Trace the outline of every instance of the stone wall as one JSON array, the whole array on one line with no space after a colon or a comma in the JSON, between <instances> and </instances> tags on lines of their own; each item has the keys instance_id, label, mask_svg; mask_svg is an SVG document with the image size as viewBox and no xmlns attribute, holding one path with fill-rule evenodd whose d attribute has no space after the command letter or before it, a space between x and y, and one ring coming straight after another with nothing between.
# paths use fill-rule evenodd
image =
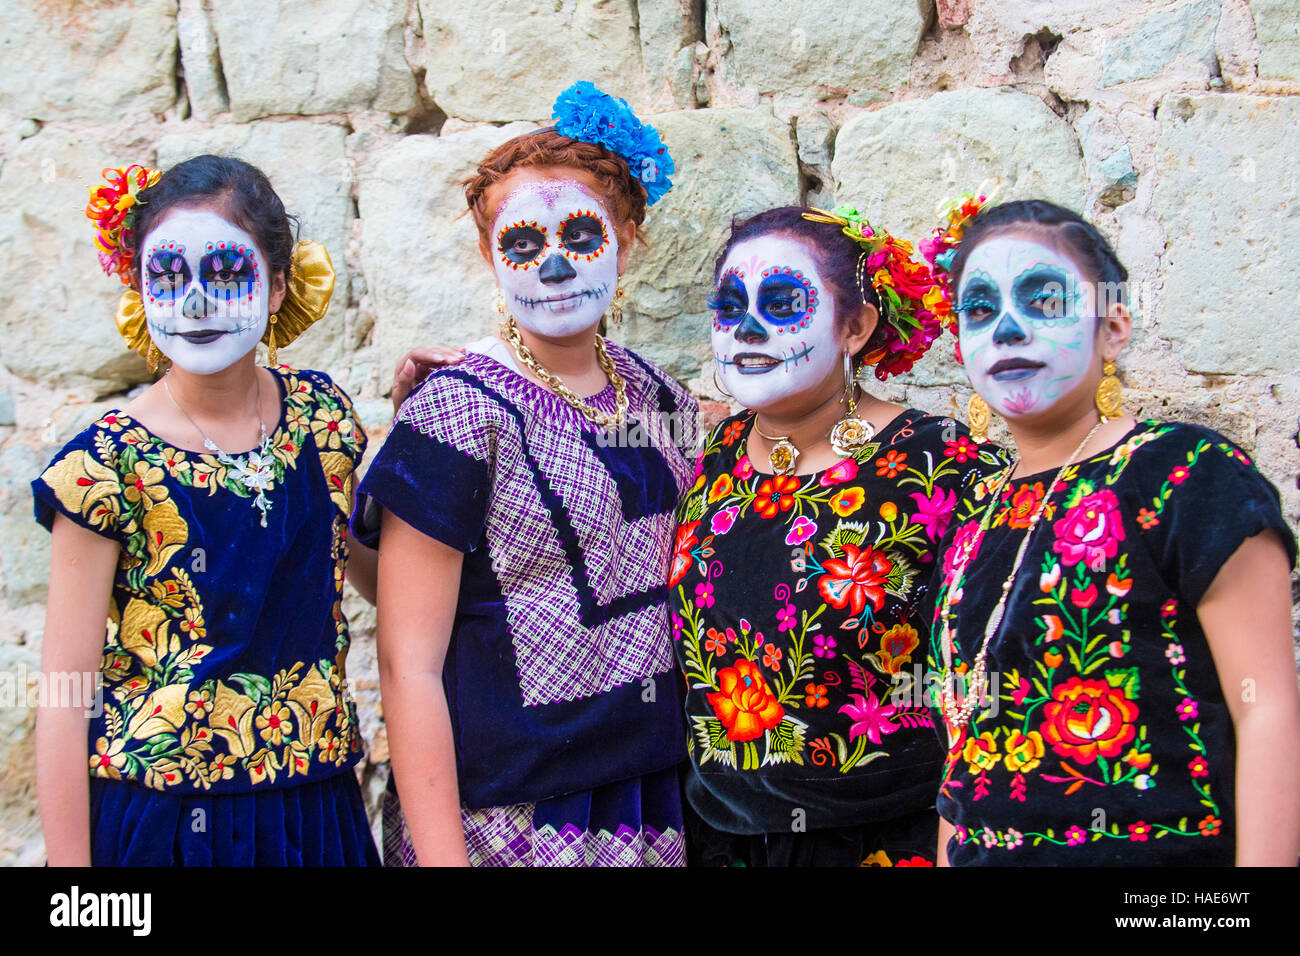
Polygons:
<instances>
[{"instance_id":1,"label":"stone wall","mask_svg":"<svg viewBox=\"0 0 1300 956\"><path fill-rule=\"evenodd\" d=\"M46 596L48 537L32 523L28 483L63 441L149 379L141 359L124 351L111 320L120 286L98 273L83 205L101 167L136 162L167 166L205 150L237 154L264 168L309 235L326 243L340 276L329 316L283 354L291 364L324 369L353 394L378 446L390 409L385 394L397 358L416 343L464 343L494 327L491 272L479 258L457 183L490 147L547 119L556 92L584 77L627 99L659 128L678 164L677 187L653 210L631 275L623 338L711 400L704 301L710 267L731 216L782 203L852 201L893 231L919 239L930 227L937 201L997 176L1004 199L1040 195L1079 209L1113 239L1137 286L1135 341L1121 362L1129 411L1206 423L1242 443L1281 490L1289 519L1299 519L1300 271L1286 262L1299 246L1300 21L1294 0L936 0L487 0L464 4L417 0L2 0L0 11L0 394L0 678L37 671ZM18 693L0 704L0 863L39 863L43 854L35 812L31 714ZM372 751L363 777L372 800L387 771L369 608L351 596L355 643L350 665ZM945 346L881 396L953 414L969 393Z\"/></svg>"}]
</instances>

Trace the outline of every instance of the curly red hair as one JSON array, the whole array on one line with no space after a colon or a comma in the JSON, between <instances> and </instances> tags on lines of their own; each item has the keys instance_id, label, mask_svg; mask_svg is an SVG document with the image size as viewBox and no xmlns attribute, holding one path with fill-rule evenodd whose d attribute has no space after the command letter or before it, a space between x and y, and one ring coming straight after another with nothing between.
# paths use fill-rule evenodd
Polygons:
<instances>
[{"instance_id":1,"label":"curly red hair","mask_svg":"<svg viewBox=\"0 0 1300 956\"><path fill-rule=\"evenodd\" d=\"M548 128L536 133L518 136L493 149L478 165L476 173L463 181L467 203L482 239L487 239L494 211L486 209L486 194L490 188L518 169L568 166L584 170L596 180L609 210L618 222L633 221L638 227L643 223L646 209L646 195L644 189L631 174L626 161L601 146L570 138Z\"/></svg>"}]
</instances>

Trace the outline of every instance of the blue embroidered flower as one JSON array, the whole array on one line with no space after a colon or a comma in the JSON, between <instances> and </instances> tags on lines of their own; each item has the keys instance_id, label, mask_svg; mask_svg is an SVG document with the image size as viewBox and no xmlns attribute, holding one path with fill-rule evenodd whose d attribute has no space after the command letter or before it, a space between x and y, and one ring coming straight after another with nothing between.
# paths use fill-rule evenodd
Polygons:
<instances>
[{"instance_id":1,"label":"blue embroidered flower","mask_svg":"<svg viewBox=\"0 0 1300 956\"><path fill-rule=\"evenodd\" d=\"M625 100L613 97L601 91L589 81L581 81L569 87L558 96L553 108L557 132L575 139L599 145L624 158L628 163L631 174L645 188L648 206L652 205L672 187L668 176L675 172L675 166L656 130L640 121Z\"/></svg>"}]
</instances>

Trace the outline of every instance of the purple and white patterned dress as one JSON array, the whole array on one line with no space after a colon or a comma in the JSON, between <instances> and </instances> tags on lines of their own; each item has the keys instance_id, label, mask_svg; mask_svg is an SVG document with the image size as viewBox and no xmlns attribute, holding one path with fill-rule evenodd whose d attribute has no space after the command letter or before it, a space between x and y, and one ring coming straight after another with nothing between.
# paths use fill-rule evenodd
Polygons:
<instances>
[{"instance_id":1,"label":"purple and white patterned dress","mask_svg":"<svg viewBox=\"0 0 1300 956\"><path fill-rule=\"evenodd\" d=\"M484 340L458 365L436 370L407 400L360 488L352 528L362 543L377 544L380 505L417 529L465 554L444 680L455 744L465 838L475 865L683 865L684 855L676 768L685 755L680 682L674 663L665 584L674 537L676 501L692 480L692 467L681 450L696 444L696 401L669 377L625 348L609 345L610 356L628 386L628 426L616 434L599 430L561 399L516 372L508 351L495 340ZM410 865L415 858L400 815L396 790L390 787L385 812L385 862ZM587 401L606 412L615 410L614 390L609 386Z\"/></svg>"}]
</instances>

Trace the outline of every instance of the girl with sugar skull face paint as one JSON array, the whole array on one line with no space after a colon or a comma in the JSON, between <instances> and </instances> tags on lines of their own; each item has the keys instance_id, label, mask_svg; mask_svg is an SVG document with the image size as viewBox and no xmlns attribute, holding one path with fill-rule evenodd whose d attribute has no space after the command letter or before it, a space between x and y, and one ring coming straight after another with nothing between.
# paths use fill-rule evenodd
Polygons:
<instances>
[{"instance_id":1,"label":"girl with sugar skull face paint","mask_svg":"<svg viewBox=\"0 0 1300 956\"><path fill-rule=\"evenodd\" d=\"M1300 709L1292 659L1288 564L1294 564L1295 545L1274 489L1238 447L1217 433L1197 425L1136 420L1121 413L1115 363L1132 331L1123 291L1128 275L1102 234L1074 213L1044 201L1020 201L986 209L983 197L966 197L925 248L955 294L962 358L974 389L973 413L986 404L1003 416L1018 451L1010 466L966 488L956 506L930 598L931 658L939 669L942 691L935 719L948 752L940 795L940 856L953 865L1293 865L1300 850ZM1082 786L1110 824L1101 830L1071 795ZM1251 628L1241 629L1241 608L1250 608Z\"/></svg>"},{"instance_id":2,"label":"girl with sugar skull face paint","mask_svg":"<svg viewBox=\"0 0 1300 956\"><path fill-rule=\"evenodd\" d=\"M499 334L470 345L462 363L433 370L404 403L363 485L352 527L360 540L380 543L378 655L394 775L384 801L385 861L394 865L682 865L685 855L676 765L684 757L680 695L663 582L673 543L674 506L691 479L690 465L675 441L694 446L696 403L677 383L643 359L596 334L602 316L610 314L645 208L667 189L672 163L657 135L625 106L583 82L562 93L555 106L556 126L508 141L485 157L466 185L466 199L480 232L480 253L497 277ZM397 375L395 398L414 382L415 351ZM457 587L429 589L429 580L457 582Z\"/></svg>"},{"instance_id":3,"label":"girl with sugar skull face paint","mask_svg":"<svg viewBox=\"0 0 1300 956\"><path fill-rule=\"evenodd\" d=\"M105 171L107 184L93 190L87 212L97 225L101 266L129 286L119 305L117 323L128 345L167 373L121 409L111 409L66 445L33 484L37 519L53 532L50 593L41 667L48 671L96 675L104 689L102 709L92 715L52 702L37 718L38 792L49 860L55 865L365 865L379 862L352 766L361 758L362 738L344 676L349 630L340 603L345 572L363 594L374 595L374 555L350 548L346 532L353 479L367 440L346 396L324 373L274 365L274 353L326 313L334 275L324 248L307 240L294 244L290 220L265 175L240 160L201 155L162 174L139 166ZM268 343L273 368L256 366L257 341ZM232 818L248 826L220 826Z\"/></svg>"},{"instance_id":4,"label":"girl with sugar skull face paint","mask_svg":"<svg viewBox=\"0 0 1300 956\"><path fill-rule=\"evenodd\" d=\"M899 699L898 674L912 672L925 628L915 610L960 485L968 474L997 460L990 450L978 448L955 422L875 399L857 382L863 367L874 366L879 379L909 369L941 332L941 319L929 306L939 297L929 270L902 244L847 207L832 213L786 206L737 223L716 268L710 334L718 385L746 409L722 422L707 439L694 487L679 506L676 550L669 575L678 662L688 686L686 713L692 746L686 779L688 847L694 863L764 865L932 865L936 820L931 808L941 754L920 698Z\"/></svg>"}]
</instances>

